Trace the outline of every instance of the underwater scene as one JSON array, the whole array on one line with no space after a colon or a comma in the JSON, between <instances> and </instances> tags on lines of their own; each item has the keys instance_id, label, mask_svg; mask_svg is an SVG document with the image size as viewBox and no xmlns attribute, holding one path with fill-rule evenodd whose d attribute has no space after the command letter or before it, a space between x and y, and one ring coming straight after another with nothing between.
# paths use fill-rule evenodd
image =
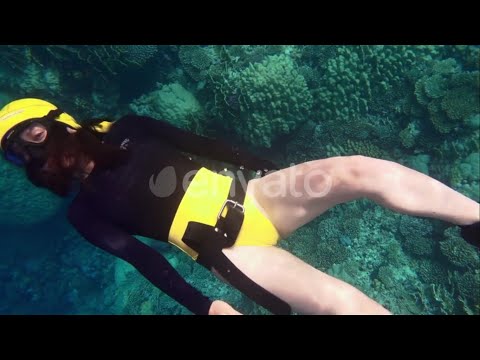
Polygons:
<instances>
[{"instance_id":1,"label":"underwater scene","mask_svg":"<svg viewBox=\"0 0 480 360\"><path fill-rule=\"evenodd\" d=\"M0 108L17 99L38 98L56 105L81 123L94 118L117 119L131 113L164 120L177 127L197 134L231 142L284 168L312 160L341 156L359 155L393 161L430 176L475 201L480 202L480 45L170 45L0 45ZM317 269L354 286L393 313L405 315L480 315L480 259L478 249L463 240L458 226L436 219L405 215L382 207L366 198L337 205L279 241L278 245ZM2 156L0 160L0 314L62 314L185 315L193 313L152 284L131 265L86 241L68 221L66 215L71 201L32 185L25 175L25 170L6 161ZM223 300L243 314L266 315L271 313L233 287L226 284L174 246L151 238L137 238L160 252L188 282L211 299Z\"/></svg>"}]
</instances>

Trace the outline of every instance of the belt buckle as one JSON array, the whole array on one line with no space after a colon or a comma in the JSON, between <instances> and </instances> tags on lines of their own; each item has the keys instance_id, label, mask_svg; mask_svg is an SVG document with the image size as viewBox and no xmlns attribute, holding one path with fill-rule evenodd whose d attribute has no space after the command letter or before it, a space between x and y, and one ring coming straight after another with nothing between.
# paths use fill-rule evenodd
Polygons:
<instances>
[{"instance_id":1,"label":"belt buckle","mask_svg":"<svg viewBox=\"0 0 480 360\"><path fill-rule=\"evenodd\" d=\"M232 209L234 209L238 208L243 212L241 213L245 213L245 209L243 205L237 202L230 199L227 199L223 204L217 216L217 219L220 219L221 215L223 212L225 208L229 204L233 205L234 206L230 208Z\"/></svg>"}]
</instances>

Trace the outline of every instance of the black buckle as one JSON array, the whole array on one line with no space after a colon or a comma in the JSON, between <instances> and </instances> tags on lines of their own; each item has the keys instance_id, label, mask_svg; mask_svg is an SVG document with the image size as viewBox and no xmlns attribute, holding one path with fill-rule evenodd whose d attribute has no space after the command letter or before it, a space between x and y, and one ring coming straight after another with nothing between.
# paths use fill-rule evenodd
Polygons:
<instances>
[{"instance_id":1,"label":"black buckle","mask_svg":"<svg viewBox=\"0 0 480 360\"><path fill-rule=\"evenodd\" d=\"M231 209L240 209L243 214L245 213L245 209L243 205L237 202L230 199L227 199L223 204L217 216L217 220L221 219L221 215L226 207L228 206ZM233 208L232 206L233 204Z\"/></svg>"}]
</instances>

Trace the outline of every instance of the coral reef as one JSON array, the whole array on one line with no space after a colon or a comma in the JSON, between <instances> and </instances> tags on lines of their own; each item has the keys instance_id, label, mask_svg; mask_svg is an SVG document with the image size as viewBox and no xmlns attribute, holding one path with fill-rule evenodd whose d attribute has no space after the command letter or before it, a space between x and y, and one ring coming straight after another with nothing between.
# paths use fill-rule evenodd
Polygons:
<instances>
[{"instance_id":1,"label":"coral reef","mask_svg":"<svg viewBox=\"0 0 480 360\"><path fill-rule=\"evenodd\" d=\"M436 52L434 47L388 46L378 46L345 46L337 47L335 56L329 58L325 66L325 72L322 80L322 86L318 89L316 102L319 112L325 120L332 119L339 122L353 123L359 120L362 116L367 114L374 101L382 92L393 91L402 84L404 76L414 63L419 62L424 56L430 56Z\"/></svg>"},{"instance_id":2,"label":"coral reef","mask_svg":"<svg viewBox=\"0 0 480 360\"><path fill-rule=\"evenodd\" d=\"M438 262L431 260L423 259L418 261L416 265L416 270L420 278L424 283L429 284L439 284L446 283L448 279L447 271L444 266L444 265Z\"/></svg>"},{"instance_id":3,"label":"coral reef","mask_svg":"<svg viewBox=\"0 0 480 360\"><path fill-rule=\"evenodd\" d=\"M457 61L452 58L448 59L434 62L433 65L423 77L415 82L415 93L416 99L428 112L431 121L434 127L439 133L446 134L459 127L473 116L476 116L480 111L480 71L463 71Z\"/></svg>"},{"instance_id":4,"label":"coral reef","mask_svg":"<svg viewBox=\"0 0 480 360\"><path fill-rule=\"evenodd\" d=\"M297 129L299 125L305 122L310 114L312 103L312 98L304 78L298 71L294 62L291 58L285 55L268 56L263 62L253 64L240 71L231 70L221 79L215 82L215 96L218 115L233 126L239 137L252 144L259 146L271 147L273 141L281 135L287 135Z\"/></svg>"},{"instance_id":5,"label":"coral reef","mask_svg":"<svg viewBox=\"0 0 480 360\"><path fill-rule=\"evenodd\" d=\"M478 269L480 265L480 260L478 250L474 247L466 242L460 235L458 227L450 227L444 231L444 240L440 242L440 248L441 252L450 263L459 268L464 269Z\"/></svg>"},{"instance_id":6,"label":"coral reef","mask_svg":"<svg viewBox=\"0 0 480 360\"><path fill-rule=\"evenodd\" d=\"M467 272L457 278L458 283L458 289L461 296L468 301L476 303L476 306L480 305L480 273L478 269L474 272Z\"/></svg>"},{"instance_id":7,"label":"coral reef","mask_svg":"<svg viewBox=\"0 0 480 360\"><path fill-rule=\"evenodd\" d=\"M80 121L93 117L117 118L131 111L165 120L179 127L202 134L212 133L261 153L283 167L311 160L335 156L362 155L395 161L433 177L472 199L480 202L480 84L480 46L464 45L435 46L327 45L316 46L266 45L2 45L0 49L0 105L23 96L39 97L55 103ZM337 205L281 241L279 245L313 266L358 288L396 314L480 314L479 252L463 240L457 227L437 221L399 214L382 208L370 201L360 200ZM3 240L0 255L0 314L190 314L187 310L157 289L130 265L107 254L84 241L63 218L66 202L30 185L20 170L0 160L0 231ZM155 240L140 238L165 256L186 280L210 297L227 301L244 314L267 314L265 310L172 247Z\"/></svg>"},{"instance_id":8,"label":"coral reef","mask_svg":"<svg viewBox=\"0 0 480 360\"><path fill-rule=\"evenodd\" d=\"M151 117L167 121L178 127L188 130L192 130L198 133L204 118L204 113L200 104L193 94L178 83L164 85L157 84L158 89L150 93L144 95L130 104L130 108L137 114Z\"/></svg>"},{"instance_id":9,"label":"coral reef","mask_svg":"<svg viewBox=\"0 0 480 360\"><path fill-rule=\"evenodd\" d=\"M465 195L477 201L480 201L479 181L480 165L480 152L475 152L470 154L465 158L460 158L450 167L450 182L451 186Z\"/></svg>"},{"instance_id":10,"label":"coral reef","mask_svg":"<svg viewBox=\"0 0 480 360\"><path fill-rule=\"evenodd\" d=\"M325 146L328 157L340 156L357 155L362 155L375 158L390 159L391 155L387 152L374 144L368 141L353 141L349 139L343 144L339 145L332 145L328 144Z\"/></svg>"},{"instance_id":11,"label":"coral reef","mask_svg":"<svg viewBox=\"0 0 480 360\"><path fill-rule=\"evenodd\" d=\"M0 159L0 224L12 226L24 226L33 225L45 221L55 215L61 208L63 201L59 198L46 190L34 187L26 177L24 171L7 162L3 159Z\"/></svg>"},{"instance_id":12,"label":"coral reef","mask_svg":"<svg viewBox=\"0 0 480 360\"><path fill-rule=\"evenodd\" d=\"M187 45L183 45L179 47L178 55L183 68L193 80L198 81L206 79L208 75L208 70L213 63L215 59L213 50L209 48L198 46Z\"/></svg>"},{"instance_id":13,"label":"coral reef","mask_svg":"<svg viewBox=\"0 0 480 360\"><path fill-rule=\"evenodd\" d=\"M418 128L418 123L414 122L410 122L407 127L400 132L400 136L402 144L407 148L412 148L415 144L417 138L420 132Z\"/></svg>"}]
</instances>

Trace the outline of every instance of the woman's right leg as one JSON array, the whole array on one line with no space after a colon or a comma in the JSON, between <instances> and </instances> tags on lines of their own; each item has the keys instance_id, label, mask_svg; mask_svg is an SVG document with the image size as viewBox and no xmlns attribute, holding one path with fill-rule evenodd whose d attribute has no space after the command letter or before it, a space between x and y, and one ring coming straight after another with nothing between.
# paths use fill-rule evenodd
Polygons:
<instances>
[{"instance_id":1,"label":"woman's right leg","mask_svg":"<svg viewBox=\"0 0 480 360\"><path fill-rule=\"evenodd\" d=\"M236 246L223 250L224 254L246 275L258 284L288 303L295 312L303 314L383 314L390 314L385 308L354 287L344 282L318 270L286 251L275 246Z\"/></svg>"}]
</instances>

